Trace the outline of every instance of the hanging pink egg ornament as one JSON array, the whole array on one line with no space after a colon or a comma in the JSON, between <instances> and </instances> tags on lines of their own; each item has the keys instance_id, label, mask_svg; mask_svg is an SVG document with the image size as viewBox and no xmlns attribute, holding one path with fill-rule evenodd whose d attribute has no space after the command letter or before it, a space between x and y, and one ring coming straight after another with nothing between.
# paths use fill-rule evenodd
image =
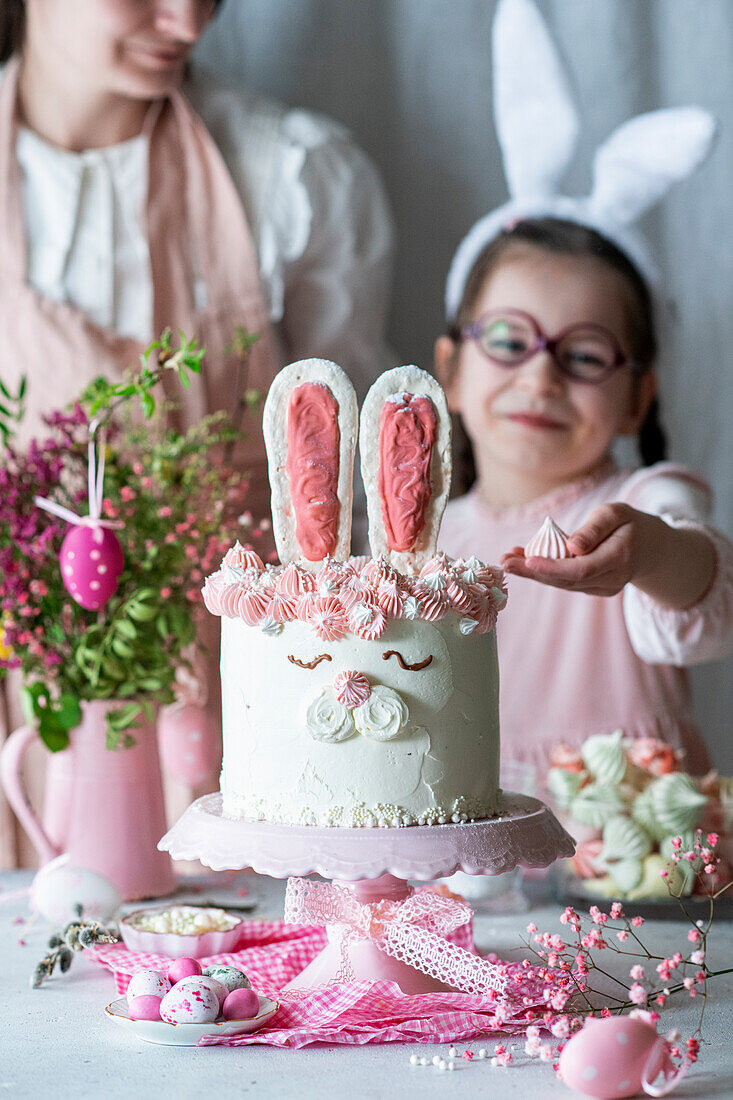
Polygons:
<instances>
[{"instance_id":1,"label":"hanging pink egg ornament","mask_svg":"<svg viewBox=\"0 0 733 1100\"><path fill-rule=\"evenodd\" d=\"M55 501L38 496L34 498L36 505L70 523L72 527L63 540L60 555L60 564L64 586L75 601L87 610L97 610L106 604L116 590L124 562L122 547L112 528L123 526L120 522L101 518L104 478L106 434L104 427L99 430L99 454L97 460L97 446L95 436L98 425L94 421L89 428L88 461L89 515L82 517Z\"/></svg>"},{"instance_id":2,"label":"hanging pink egg ornament","mask_svg":"<svg viewBox=\"0 0 733 1100\"><path fill-rule=\"evenodd\" d=\"M688 1068L686 1062L678 1069L670 1059L667 1041L657 1034L654 1024L632 1016L587 1019L584 1028L568 1041L561 1054L559 1064L560 1077L564 1083L581 1094L603 1100L620 1100L643 1092L653 1096L662 1096L674 1089ZM664 1076L663 1084L653 1084L661 1072Z\"/></svg>"},{"instance_id":3,"label":"hanging pink egg ornament","mask_svg":"<svg viewBox=\"0 0 733 1100\"><path fill-rule=\"evenodd\" d=\"M60 553L60 563L64 585L74 600L87 610L98 610L107 603L117 589L118 579L124 564L124 556L119 540L113 531L106 527L85 524L72 526L64 538Z\"/></svg>"}]
</instances>

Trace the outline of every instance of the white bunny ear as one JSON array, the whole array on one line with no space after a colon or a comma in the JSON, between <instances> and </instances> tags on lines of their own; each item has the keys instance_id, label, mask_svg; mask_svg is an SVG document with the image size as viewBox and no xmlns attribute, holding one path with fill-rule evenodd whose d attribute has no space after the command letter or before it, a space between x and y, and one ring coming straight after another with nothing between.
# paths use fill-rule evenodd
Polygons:
<instances>
[{"instance_id":1,"label":"white bunny ear","mask_svg":"<svg viewBox=\"0 0 733 1100\"><path fill-rule=\"evenodd\" d=\"M572 157L578 135L579 119L564 66L543 19L532 0L499 0L493 26L493 91L495 120L510 193L514 199L553 194Z\"/></svg>"},{"instance_id":2,"label":"white bunny ear","mask_svg":"<svg viewBox=\"0 0 733 1100\"><path fill-rule=\"evenodd\" d=\"M674 184L691 174L706 158L711 150L716 130L716 122L713 116L702 108L690 107L660 110L640 115L619 126L598 150L594 159L594 183L588 206L593 215L599 219L623 226L633 222L662 197Z\"/></svg>"},{"instance_id":3,"label":"white bunny ear","mask_svg":"<svg viewBox=\"0 0 733 1100\"><path fill-rule=\"evenodd\" d=\"M353 385L339 365L327 360L309 359L293 363L281 370L270 386L263 413L263 430L268 457L273 526L278 553L283 565L297 559L311 566L329 556L345 559L350 554L353 466L358 428L358 408Z\"/></svg>"},{"instance_id":4,"label":"white bunny ear","mask_svg":"<svg viewBox=\"0 0 733 1100\"><path fill-rule=\"evenodd\" d=\"M384 554L402 572L416 572L435 554L439 530L450 487L451 473L451 424L444 392L437 381L428 373L412 364L384 372L372 386L364 400L360 421L361 470L367 497L370 547L374 558Z\"/></svg>"}]
</instances>

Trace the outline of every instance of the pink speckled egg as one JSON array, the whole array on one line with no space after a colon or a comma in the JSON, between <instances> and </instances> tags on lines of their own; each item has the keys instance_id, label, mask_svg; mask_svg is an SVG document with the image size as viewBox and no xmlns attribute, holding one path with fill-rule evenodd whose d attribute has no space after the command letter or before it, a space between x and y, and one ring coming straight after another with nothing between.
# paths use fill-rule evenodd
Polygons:
<instances>
[{"instance_id":1,"label":"pink speckled egg","mask_svg":"<svg viewBox=\"0 0 733 1100\"><path fill-rule=\"evenodd\" d=\"M118 538L110 529L99 526L75 525L70 528L63 541L60 553L60 564L63 582L73 599L85 609L96 610L104 606L116 590L119 576L123 568L124 560L122 549Z\"/></svg>"},{"instance_id":2,"label":"pink speckled egg","mask_svg":"<svg viewBox=\"0 0 733 1100\"><path fill-rule=\"evenodd\" d=\"M157 723L158 742L163 770L168 776L195 788L215 772L220 751L221 734L215 723L213 712L193 703L181 706L171 706L163 708Z\"/></svg>"},{"instance_id":3,"label":"pink speckled egg","mask_svg":"<svg viewBox=\"0 0 733 1100\"><path fill-rule=\"evenodd\" d=\"M251 989L242 988L232 991L226 998L223 1008L223 1015L226 1020L236 1020L251 1019L259 1013L259 996Z\"/></svg>"},{"instance_id":4,"label":"pink speckled egg","mask_svg":"<svg viewBox=\"0 0 733 1100\"><path fill-rule=\"evenodd\" d=\"M134 974L128 985L126 993L128 1004L136 997L150 995L161 998L170 990L171 984L167 977L160 971L155 969L147 969Z\"/></svg>"},{"instance_id":5,"label":"pink speckled egg","mask_svg":"<svg viewBox=\"0 0 733 1100\"><path fill-rule=\"evenodd\" d=\"M131 1019L138 1020L151 1020L160 1021L161 1017L160 1010L163 998L149 994L143 994L132 998L129 1002L128 1007L128 1012Z\"/></svg>"},{"instance_id":6,"label":"pink speckled egg","mask_svg":"<svg viewBox=\"0 0 733 1100\"><path fill-rule=\"evenodd\" d=\"M644 1083L651 1084L662 1070L671 1076L676 1070L668 1054L665 1040L657 1034L654 1025L629 1016L588 1019L583 1029L570 1039L561 1053L559 1067L563 1082L580 1093L601 1100L618 1100L638 1094L644 1087Z\"/></svg>"},{"instance_id":7,"label":"pink speckled egg","mask_svg":"<svg viewBox=\"0 0 733 1100\"><path fill-rule=\"evenodd\" d=\"M207 1023L214 1022L220 1014L218 997L209 987L193 977L176 985L165 995L160 1004L160 1016L165 1022L178 1024L189 1023Z\"/></svg>"},{"instance_id":8,"label":"pink speckled egg","mask_svg":"<svg viewBox=\"0 0 733 1100\"><path fill-rule=\"evenodd\" d=\"M222 1009L225 1001L229 994L229 991L224 984L215 978L210 976L203 975L199 977L185 978L181 982L177 983L179 988L185 986L189 982L195 982L204 985L212 991L218 998L220 1013Z\"/></svg>"},{"instance_id":9,"label":"pink speckled egg","mask_svg":"<svg viewBox=\"0 0 733 1100\"><path fill-rule=\"evenodd\" d=\"M172 962L167 972L167 977L172 986L183 979L194 976L198 976L202 974L202 968L200 963L196 959L189 957L181 957Z\"/></svg>"}]
</instances>

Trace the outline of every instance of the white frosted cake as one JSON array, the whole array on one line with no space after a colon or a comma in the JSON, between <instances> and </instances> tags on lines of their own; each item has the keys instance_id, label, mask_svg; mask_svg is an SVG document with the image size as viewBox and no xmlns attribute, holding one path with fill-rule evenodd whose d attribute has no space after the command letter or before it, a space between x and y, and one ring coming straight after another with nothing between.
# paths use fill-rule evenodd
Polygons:
<instances>
[{"instance_id":1,"label":"white frosted cake","mask_svg":"<svg viewBox=\"0 0 733 1100\"><path fill-rule=\"evenodd\" d=\"M379 557L340 560L330 554L348 547L350 532L350 489L356 432L355 400L348 381L336 365L310 360L286 368L274 382L265 411L275 531L283 566L265 566L254 552L235 545L203 588L206 607L222 619L223 763L221 781L224 813L233 817L322 826L403 826L473 820L496 813L499 797L498 671L494 625L506 598L501 571L473 559L456 561L434 551L449 478L450 433L442 392L431 377L411 366L384 374L365 401L361 431L377 406L378 423L368 436L375 446L362 446L362 468L369 501L371 545Z\"/></svg>"}]
</instances>

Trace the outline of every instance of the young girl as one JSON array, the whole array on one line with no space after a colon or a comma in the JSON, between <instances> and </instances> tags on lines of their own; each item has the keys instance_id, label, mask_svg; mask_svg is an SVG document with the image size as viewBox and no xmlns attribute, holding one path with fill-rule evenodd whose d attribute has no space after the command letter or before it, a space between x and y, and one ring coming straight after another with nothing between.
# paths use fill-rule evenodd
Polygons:
<instances>
[{"instance_id":1,"label":"young girl","mask_svg":"<svg viewBox=\"0 0 733 1100\"><path fill-rule=\"evenodd\" d=\"M687 751L685 766L696 773L708 767L706 750L693 721L685 665L726 655L733 647L733 545L703 522L711 503L706 483L684 468L664 461L664 438L656 418L655 336L650 291L636 267L616 245L595 230L573 221L547 217L523 219L503 230L483 248L470 271L449 333L436 341L436 367L454 411L459 414L473 450L477 480L468 494L448 505L440 540L447 553L501 562L509 576L509 609L499 625L502 749L506 758L532 762L543 774L551 747L562 741L578 747L587 736L622 727L629 736L660 738ZM548 515L568 534L569 559L525 557L523 549ZM638 434L644 469L618 469L610 452L617 436Z\"/></svg>"},{"instance_id":2,"label":"young girl","mask_svg":"<svg viewBox=\"0 0 733 1100\"><path fill-rule=\"evenodd\" d=\"M510 606L499 625L502 749L505 758L534 763L541 779L552 747L563 741L577 747L590 735L622 729L633 738L659 738L687 751L685 766L696 773L708 767L706 748L693 722L685 665L723 656L733 648L733 545L703 522L710 510L710 491L702 480L683 467L665 462L665 441L657 419L654 306L659 276L634 222L675 184L701 164L711 150L716 121L696 106L659 110L623 122L595 151L590 195L564 196L558 186L571 162L581 122L562 61L533 0L498 0L492 39L494 116L510 193L510 201L479 219L459 245L447 276L446 305L450 331L436 342L436 367L454 411L461 417L475 461L476 481L470 492L447 508L440 539L446 552L502 562L508 577ZM525 556L524 549L549 515L567 535L570 559ZM611 454L615 438L638 434L644 469L618 469Z\"/></svg>"}]
</instances>

